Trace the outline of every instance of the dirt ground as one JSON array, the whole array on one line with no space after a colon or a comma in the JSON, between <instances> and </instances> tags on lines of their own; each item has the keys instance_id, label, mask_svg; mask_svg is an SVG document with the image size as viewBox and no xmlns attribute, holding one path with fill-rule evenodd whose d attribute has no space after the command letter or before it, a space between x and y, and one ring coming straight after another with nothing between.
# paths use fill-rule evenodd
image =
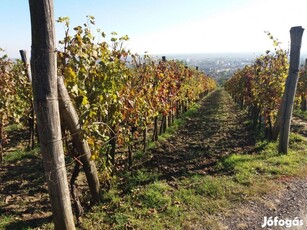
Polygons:
<instances>
[{"instance_id":1,"label":"dirt ground","mask_svg":"<svg viewBox=\"0 0 307 230\"><path fill-rule=\"evenodd\" d=\"M214 167L222 157L235 153L249 153L254 149L255 141L254 134L249 125L245 123L247 119L246 115L236 107L229 95L222 90L217 90L204 100L200 108L197 112L187 119L186 124L178 130L176 134L157 148L153 150L153 158L144 165L146 167L151 167L158 170L166 179L174 176L178 177L187 173L212 174L216 174L221 172L214 171Z\"/></svg>"},{"instance_id":2,"label":"dirt ground","mask_svg":"<svg viewBox=\"0 0 307 230\"><path fill-rule=\"evenodd\" d=\"M283 185L283 189L277 192L276 191L272 193L259 198L257 201L250 201L234 210L229 213L229 217L223 220L226 229L236 230L245 229L251 230L262 229L307 229L307 182L305 179L285 178L281 182ZM264 217L271 218L269 217L287 220L303 220L303 226L293 226L289 227L283 226L270 226L261 227L264 223Z\"/></svg>"},{"instance_id":3,"label":"dirt ground","mask_svg":"<svg viewBox=\"0 0 307 230\"><path fill-rule=\"evenodd\" d=\"M50 208L46 184L44 182L45 178L44 178L42 162L40 158L36 156L29 156L24 159L9 163L4 163L0 168L0 216L3 212L6 216L13 216L15 221L14 223L6 227L6 229L21 229L21 226L29 226L33 227L42 225L42 224L50 222L51 218L51 206Z\"/></svg>"}]
</instances>

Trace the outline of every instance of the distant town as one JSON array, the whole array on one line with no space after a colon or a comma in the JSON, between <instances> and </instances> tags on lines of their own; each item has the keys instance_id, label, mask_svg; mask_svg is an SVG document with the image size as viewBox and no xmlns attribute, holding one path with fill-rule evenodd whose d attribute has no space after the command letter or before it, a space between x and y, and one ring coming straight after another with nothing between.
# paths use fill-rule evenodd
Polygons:
<instances>
[{"instance_id":1,"label":"distant town","mask_svg":"<svg viewBox=\"0 0 307 230\"><path fill-rule=\"evenodd\" d=\"M172 55L165 55L168 60L174 59L183 61L189 66L193 66L198 67L199 70L204 72L214 78L221 84L230 77L231 77L234 72L238 69L242 68L246 65L252 64L256 58L262 54L260 53L215 53L209 54L186 54L178 55L180 54ZM307 58L307 54L301 54L301 65L305 64L305 59Z\"/></svg>"}]
</instances>

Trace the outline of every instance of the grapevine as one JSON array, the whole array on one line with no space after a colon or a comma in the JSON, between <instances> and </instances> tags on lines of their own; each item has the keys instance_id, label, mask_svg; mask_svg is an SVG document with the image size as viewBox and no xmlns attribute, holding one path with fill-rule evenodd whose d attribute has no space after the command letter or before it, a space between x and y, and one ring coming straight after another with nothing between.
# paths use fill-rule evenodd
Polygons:
<instances>
[{"instance_id":1,"label":"grapevine","mask_svg":"<svg viewBox=\"0 0 307 230\"><path fill-rule=\"evenodd\" d=\"M129 165L131 165L131 154L134 139L142 132L144 149L146 152L147 128L152 126L161 117L161 132L165 131L165 124L167 119L171 122L171 117L178 112L179 105L187 106L206 92L213 90L216 86L215 81L194 69L188 67L177 61L155 60L147 55L142 57L124 48L129 36L119 36L114 31L109 42L106 41L106 34L97 28L98 39L93 35L92 28L95 24L94 17L88 15L88 20L83 27L79 26L73 28L74 34L70 35L70 23L68 18L59 18L59 22L63 23L66 29L64 40L60 40L61 50L58 54L58 73L64 77L67 88L74 101L80 117L84 138L86 138L92 150L92 159L99 159L103 156L107 155L106 165L113 165L115 161L115 150L117 146L121 148L127 147L129 151ZM159 129L155 126L155 133Z\"/></svg>"},{"instance_id":2,"label":"grapevine","mask_svg":"<svg viewBox=\"0 0 307 230\"><path fill-rule=\"evenodd\" d=\"M270 139L272 135L273 125L276 119L282 96L285 86L285 81L288 71L288 61L287 52L279 47L279 43L278 40L274 39L270 33L267 33L274 42L275 48L274 52L268 51L265 54L258 57L252 65L245 66L244 68L239 70L234 73L233 77L228 80L225 85L225 88L240 105L242 108L246 107L254 121L254 125L259 124L260 128L262 123L266 130L266 136Z\"/></svg>"}]
</instances>

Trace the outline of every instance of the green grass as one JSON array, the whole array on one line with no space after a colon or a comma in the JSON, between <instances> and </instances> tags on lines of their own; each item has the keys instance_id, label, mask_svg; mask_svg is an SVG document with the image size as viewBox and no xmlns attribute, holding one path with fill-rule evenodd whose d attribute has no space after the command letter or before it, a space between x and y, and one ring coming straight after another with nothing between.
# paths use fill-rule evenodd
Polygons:
<instances>
[{"instance_id":1,"label":"green grass","mask_svg":"<svg viewBox=\"0 0 307 230\"><path fill-rule=\"evenodd\" d=\"M155 182L150 184L146 186L142 193L137 192L135 195L136 202L138 202L140 206L141 206L148 209L153 209L160 210L167 207L171 204L171 199L169 191L171 190L170 186L166 183L162 181L158 181L160 182Z\"/></svg>"},{"instance_id":2,"label":"green grass","mask_svg":"<svg viewBox=\"0 0 307 230\"><path fill-rule=\"evenodd\" d=\"M219 165L220 169L233 172L234 174L234 178L238 183L248 185L255 183L255 181L262 177L269 179L278 177L282 175L296 176L300 176L303 165L307 163L306 138L303 137L297 134L291 134L290 139L291 148L288 154L279 154L277 150L279 144L274 142L268 143L258 142L257 145L262 147L263 149L258 153L250 155L245 155L235 154L225 158L223 160Z\"/></svg>"},{"instance_id":3,"label":"green grass","mask_svg":"<svg viewBox=\"0 0 307 230\"><path fill-rule=\"evenodd\" d=\"M295 108L297 109L294 109L293 114L298 117L299 117L304 120L307 121L307 111L303 111L299 108Z\"/></svg>"},{"instance_id":4,"label":"green grass","mask_svg":"<svg viewBox=\"0 0 307 230\"><path fill-rule=\"evenodd\" d=\"M19 123L18 124L16 123L12 124L11 124L4 127L4 131L7 132L11 132L19 130L24 129L24 128L23 124Z\"/></svg>"},{"instance_id":5,"label":"green grass","mask_svg":"<svg viewBox=\"0 0 307 230\"><path fill-rule=\"evenodd\" d=\"M39 148L35 148L35 149L29 151L20 149L21 150L16 150L12 152L9 152L4 155L4 161L9 162L15 162L26 158L28 159L32 159L37 157L38 156Z\"/></svg>"},{"instance_id":6,"label":"green grass","mask_svg":"<svg viewBox=\"0 0 307 230\"><path fill-rule=\"evenodd\" d=\"M13 222L14 222L16 217L11 215L2 215L4 214L0 215L0 229L5 229L7 225L8 225Z\"/></svg>"},{"instance_id":7,"label":"green grass","mask_svg":"<svg viewBox=\"0 0 307 230\"><path fill-rule=\"evenodd\" d=\"M137 229L190 229L202 227L208 229L220 229L221 226L217 216L218 213L223 213L232 208L247 200L254 199L272 191L277 191L281 186L276 179L284 176L291 177L296 177L306 174L307 170L305 166L307 162L307 139L297 134L291 134L290 141L290 152L286 155L280 155L277 151L277 143L258 142L256 147L261 146L261 151L248 155L235 154L224 158L216 167L217 175L189 175L182 178L178 178L170 182L165 180L159 180L157 172L148 172L144 169L137 170L134 174L126 177L128 186L131 190L124 192L117 188L106 193L107 201L104 205L104 209L99 212L95 212L89 213L85 221L85 225L90 228L101 229L95 220L100 219L99 223L104 222L103 229L123 229L131 227Z\"/></svg>"}]
</instances>

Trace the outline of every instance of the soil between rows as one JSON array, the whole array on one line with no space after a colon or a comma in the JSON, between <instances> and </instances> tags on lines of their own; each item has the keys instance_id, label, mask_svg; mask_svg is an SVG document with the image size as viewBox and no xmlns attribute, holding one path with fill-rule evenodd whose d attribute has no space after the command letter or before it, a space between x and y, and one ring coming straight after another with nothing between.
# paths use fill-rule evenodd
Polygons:
<instances>
[{"instance_id":1,"label":"soil between rows","mask_svg":"<svg viewBox=\"0 0 307 230\"><path fill-rule=\"evenodd\" d=\"M184 126L179 128L176 134L163 143L157 148L153 149L151 153L153 157L150 161L146 162L143 166L149 168L155 169L162 173L161 179L165 179L173 177L179 177L188 174L211 174L228 173L226 172L215 171L214 167L220 159L231 154L238 153L246 154L251 153L254 149L255 142L254 133L249 124L245 113L238 108L234 103L229 95L223 89L218 89L201 101L201 106L198 111L187 118Z\"/></svg>"}]
</instances>

